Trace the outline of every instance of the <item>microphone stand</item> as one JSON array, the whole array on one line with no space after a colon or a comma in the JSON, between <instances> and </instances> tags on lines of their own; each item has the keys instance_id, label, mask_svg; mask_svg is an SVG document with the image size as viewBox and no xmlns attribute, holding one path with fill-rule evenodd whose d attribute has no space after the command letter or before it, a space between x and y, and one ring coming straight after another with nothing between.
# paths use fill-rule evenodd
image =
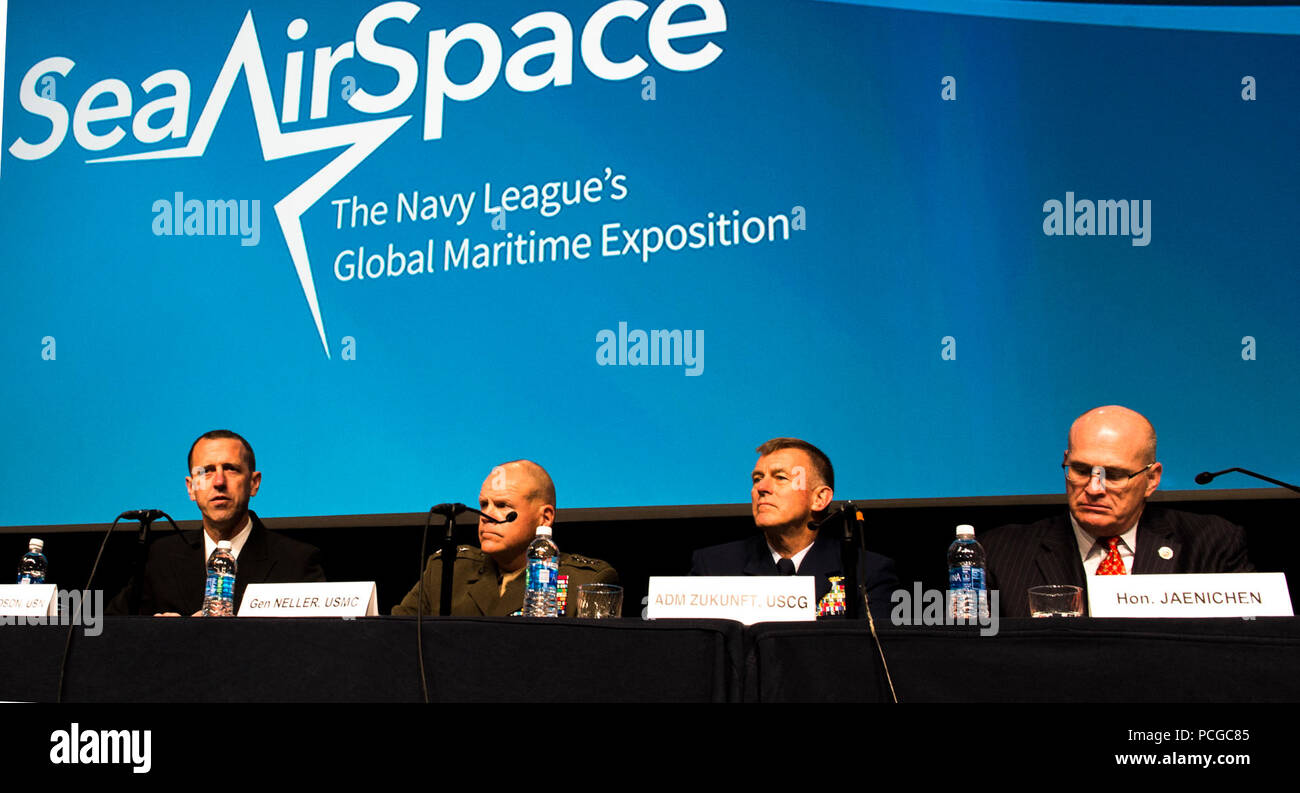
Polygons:
<instances>
[{"instance_id":1,"label":"microphone stand","mask_svg":"<svg viewBox=\"0 0 1300 793\"><path fill-rule=\"evenodd\" d=\"M439 616L450 616L454 565L457 555L457 547L454 536L455 520L457 516L466 512L471 512L490 523L499 524L512 522L517 516L517 512L512 511L503 519L497 519L481 511L460 503L434 505L430 510L426 520L424 535L421 546L421 566L420 589L421 613L424 595L423 584L423 567L427 545L427 536L433 515L442 515L445 519L445 529L440 548L442 567L442 574L440 590Z\"/></svg>"},{"instance_id":2,"label":"microphone stand","mask_svg":"<svg viewBox=\"0 0 1300 793\"><path fill-rule=\"evenodd\" d=\"M844 531L841 546L841 553L844 565L846 600L846 619L858 619L864 617L863 610L867 596L865 582L859 580L858 573L865 565L865 551L864 528L860 513L852 502L848 501L842 505L841 510L844 517ZM857 597L847 598L848 593L856 593Z\"/></svg>"},{"instance_id":3,"label":"microphone stand","mask_svg":"<svg viewBox=\"0 0 1300 793\"><path fill-rule=\"evenodd\" d=\"M119 518L139 520L133 577L135 584L131 589L128 596L128 613L133 615L138 614L142 595L148 549L148 539L153 521L160 517L164 518L179 537L193 548L199 547L195 542L188 540L168 513L158 509L134 510L123 513ZM92 579L96 570L92 569L91 577ZM99 562L96 558L96 569Z\"/></svg>"},{"instance_id":4,"label":"microphone stand","mask_svg":"<svg viewBox=\"0 0 1300 793\"><path fill-rule=\"evenodd\" d=\"M184 539L178 527L170 516L161 510L133 510L121 513L113 522L105 533L94 561L83 592L89 597L93 582L109 538L121 519L134 519L140 522L134 580L128 597L129 613L133 614L138 611L144 577L144 569L147 551L146 542L150 526L157 517L165 517L174 531ZM61 703L65 685L65 676L76 620L69 619L68 629L63 654L60 662L56 696L56 702Z\"/></svg>"},{"instance_id":5,"label":"microphone stand","mask_svg":"<svg viewBox=\"0 0 1300 793\"><path fill-rule=\"evenodd\" d=\"M417 659L424 704L429 704L428 680L425 669L422 636L422 624L424 613L425 591L425 577L424 572L428 533L433 516L438 507L434 506L427 514L420 549L420 566L418 571L419 591L418 598L416 631L417 637ZM447 576L447 571L444 565L443 574Z\"/></svg>"},{"instance_id":6,"label":"microphone stand","mask_svg":"<svg viewBox=\"0 0 1300 793\"><path fill-rule=\"evenodd\" d=\"M146 563L148 538L154 517L153 512L147 512L139 517L139 523L135 553L135 561L133 567L133 579L137 584L131 588L128 599L128 613L133 615L138 613L142 594Z\"/></svg>"},{"instance_id":7,"label":"microphone stand","mask_svg":"<svg viewBox=\"0 0 1300 793\"><path fill-rule=\"evenodd\" d=\"M440 592L439 616L450 616L453 585L454 565L458 554L454 534L455 518L469 508L462 504L452 504L450 505L438 505L430 513L443 515L445 519L445 528L440 547L441 551L442 572Z\"/></svg>"},{"instance_id":8,"label":"microphone stand","mask_svg":"<svg viewBox=\"0 0 1300 793\"><path fill-rule=\"evenodd\" d=\"M880 669L889 688L892 700L897 703L898 699L883 649L870 610L865 582L858 579L859 563L865 568L865 536L864 519L852 501L846 501L822 521L810 524L810 528L821 528L838 521L844 522L841 537L841 559L845 582L845 617L849 619L866 618L869 635L880 659Z\"/></svg>"},{"instance_id":9,"label":"microphone stand","mask_svg":"<svg viewBox=\"0 0 1300 793\"><path fill-rule=\"evenodd\" d=\"M1197 484L1203 485L1207 484L1220 475L1231 472L1238 472L1296 492L1300 493L1300 486L1293 485L1243 468L1234 467L1221 471L1212 473L1208 472L1203 472L1196 475L1195 480Z\"/></svg>"},{"instance_id":10,"label":"microphone stand","mask_svg":"<svg viewBox=\"0 0 1300 793\"><path fill-rule=\"evenodd\" d=\"M417 616L417 656L424 703L429 704L428 679L425 669L422 636L425 596L425 581L424 570L428 535L433 516L437 514L445 517L445 531L440 545L442 572L440 591L439 616L450 616L455 562L458 554L454 536L455 518L465 512L472 512L491 523L499 524L511 522L517 518L517 512L512 511L503 519L498 519L462 503L444 504L434 505L427 514L421 543Z\"/></svg>"},{"instance_id":11,"label":"microphone stand","mask_svg":"<svg viewBox=\"0 0 1300 793\"><path fill-rule=\"evenodd\" d=\"M810 525L815 529L822 530L836 523L843 523L840 537L841 567L844 579L845 599L845 618L856 619L863 617L862 609L866 596L865 586L859 580L858 572L864 553L862 523L857 509L850 500L842 503L825 518Z\"/></svg>"}]
</instances>

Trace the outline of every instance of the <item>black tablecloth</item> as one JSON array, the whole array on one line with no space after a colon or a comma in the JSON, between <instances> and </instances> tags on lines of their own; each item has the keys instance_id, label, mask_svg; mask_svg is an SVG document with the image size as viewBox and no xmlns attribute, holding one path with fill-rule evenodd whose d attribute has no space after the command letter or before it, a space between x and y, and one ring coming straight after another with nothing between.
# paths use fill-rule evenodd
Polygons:
<instances>
[{"instance_id":1,"label":"black tablecloth","mask_svg":"<svg viewBox=\"0 0 1300 793\"><path fill-rule=\"evenodd\" d=\"M87 636L77 627L63 696L66 701L115 702L421 702L414 618L336 619L211 619L124 617L105 619L100 636ZM596 621L492 618L426 618L423 625L425 657L431 700L447 702L562 701L575 702L638 701L709 702L735 701L740 695L741 625L725 621L683 621L648 623L637 620ZM0 700L49 701L56 698L58 668L67 629L47 626L0 626Z\"/></svg>"},{"instance_id":2,"label":"black tablecloth","mask_svg":"<svg viewBox=\"0 0 1300 793\"><path fill-rule=\"evenodd\" d=\"M889 701L889 689L865 622L761 624L746 629L730 621L542 620L511 618L426 618L425 655L432 700L447 702L564 701L568 702ZM904 702L959 702L1300 701L1300 619L1248 620L1002 620L997 636L981 636L975 627L880 627L879 635L899 699ZM413 618L331 619L165 619L128 617L105 619L99 636L87 636L77 627L67 674L65 701L99 702L420 702ZM0 700L54 700L66 629L56 626L0 626Z\"/></svg>"},{"instance_id":3,"label":"black tablecloth","mask_svg":"<svg viewBox=\"0 0 1300 793\"><path fill-rule=\"evenodd\" d=\"M1109 619L1002 620L997 636L981 636L976 627L883 627L877 633L900 702L1210 702L1300 701L1300 621L1292 618L1257 619L1157 620ZM746 631L745 700L766 702L813 701L889 702L890 694L879 657L864 624L824 623L760 624Z\"/></svg>"}]
</instances>

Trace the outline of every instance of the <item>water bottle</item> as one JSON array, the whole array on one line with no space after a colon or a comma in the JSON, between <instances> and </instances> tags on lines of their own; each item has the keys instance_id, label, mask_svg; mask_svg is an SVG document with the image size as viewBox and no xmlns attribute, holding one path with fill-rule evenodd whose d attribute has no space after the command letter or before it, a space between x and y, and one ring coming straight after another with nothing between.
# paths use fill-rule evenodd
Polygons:
<instances>
[{"instance_id":1,"label":"water bottle","mask_svg":"<svg viewBox=\"0 0 1300 793\"><path fill-rule=\"evenodd\" d=\"M234 593L237 565L232 550L231 542L227 540L218 541L217 547L209 558L207 564L207 576L202 616L234 616Z\"/></svg>"},{"instance_id":2,"label":"water bottle","mask_svg":"<svg viewBox=\"0 0 1300 793\"><path fill-rule=\"evenodd\" d=\"M44 584L48 565L47 559L43 553L43 540L38 538L30 538L29 543L29 550L20 560L17 579L17 584Z\"/></svg>"},{"instance_id":3,"label":"water bottle","mask_svg":"<svg viewBox=\"0 0 1300 793\"><path fill-rule=\"evenodd\" d=\"M559 551L552 539L552 527L543 525L536 528L536 537L527 548L525 599L522 611L523 616L557 617L557 590L559 563Z\"/></svg>"},{"instance_id":4,"label":"water bottle","mask_svg":"<svg viewBox=\"0 0 1300 793\"><path fill-rule=\"evenodd\" d=\"M961 525L956 528L956 539L950 546L948 552L949 582L949 617L960 620L988 620L989 614L985 577L986 559L984 549L975 539L973 526Z\"/></svg>"}]
</instances>

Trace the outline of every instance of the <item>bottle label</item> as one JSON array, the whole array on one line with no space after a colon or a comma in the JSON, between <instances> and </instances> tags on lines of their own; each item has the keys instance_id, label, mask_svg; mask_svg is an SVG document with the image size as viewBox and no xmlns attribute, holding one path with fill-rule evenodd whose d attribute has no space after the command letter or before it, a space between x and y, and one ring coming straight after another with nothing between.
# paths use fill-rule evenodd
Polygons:
<instances>
[{"instance_id":1,"label":"bottle label","mask_svg":"<svg viewBox=\"0 0 1300 793\"><path fill-rule=\"evenodd\" d=\"M558 558L554 558L547 560L529 560L527 571L527 588L531 589L539 587L550 587L555 583L558 570Z\"/></svg>"},{"instance_id":2,"label":"bottle label","mask_svg":"<svg viewBox=\"0 0 1300 793\"><path fill-rule=\"evenodd\" d=\"M972 590L982 591L986 589L984 568L970 565L965 564L949 568L949 590Z\"/></svg>"},{"instance_id":3,"label":"bottle label","mask_svg":"<svg viewBox=\"0 0 1300 793\"><path fill-rule=\"evenodd\" d=\"M209 599L229 600L233 602L235 576L225 573L212 572L208 575L205 590L205 597Z\"/></svg>"},{"instance_id":4,"label":"bottle label","mask_svg":"<svg viewBox=\"0 0 1300 793\"><path fill-rule=\"evenodd\" d=\"M986 572L983 567L967 564L950 567L949 578L949 614L954 617L972 618L977 617L985 620L989 615L989 605L987 600L985 576Z\"/></svg>"}]
</instances>

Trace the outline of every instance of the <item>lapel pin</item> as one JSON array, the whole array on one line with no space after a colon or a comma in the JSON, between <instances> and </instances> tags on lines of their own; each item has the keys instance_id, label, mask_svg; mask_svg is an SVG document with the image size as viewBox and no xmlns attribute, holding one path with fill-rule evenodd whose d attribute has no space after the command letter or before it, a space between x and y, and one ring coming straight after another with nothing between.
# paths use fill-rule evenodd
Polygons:
<instances>
[{"instance_id":1,"label":"lapel pin","mask_svg":"<svg viewBox=\"0 0 1300 793\"><path fill-rule=\"evenodd\" d=\"M1172 558L1174 554L1172 549L1167 546L1161 546L1157 552L1161 559L1168 560Z\"/></svg>"}]
</instances>

